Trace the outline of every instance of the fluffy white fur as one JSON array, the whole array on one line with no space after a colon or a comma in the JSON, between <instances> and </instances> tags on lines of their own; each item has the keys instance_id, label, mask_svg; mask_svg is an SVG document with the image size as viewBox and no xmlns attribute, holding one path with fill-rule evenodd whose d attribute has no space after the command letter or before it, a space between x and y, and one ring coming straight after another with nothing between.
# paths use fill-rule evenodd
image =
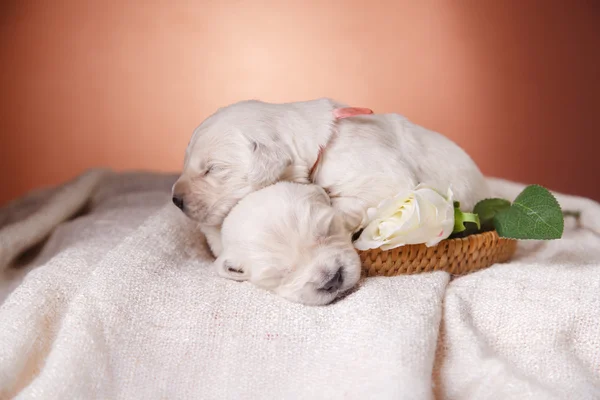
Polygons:
<instances>
[{"instance_id":1,"label":"fluffy white fur","mask_svg":"<svg viewBox=\"0 0 600 400\"><path fill-rule=\"evenodd\" d=\"M332 207L329 198L321 187L315 185L281 182L249 194L236 205L225 219L222 228L222 251L215 263L218 273L224 277L236 280L248 280L259 287L272 291L289 300L309 305L325 305L356 284L360 276L361 262L351 242L351 234L346 230L342 220Z\"/></svg>"},{"instance_id":2,"label":"fluffy white fur","mask_svg":"<svg viewBox=\"0 0 600 400\"><path fill-rule=\"evenodd\" d=\"M403 116L396 114L375 114L336 120L333 114L334 109L347 106L329 99L281 104L273 104L257 101L245 101L220 109L206 120L195 130L187 149L183 172L172 191L183 200L185 213L200 224L215 256L221 253L220 232L221 224L234 205L246 195L278 181L309 182L309 171L317 159L320 146L326 146L326 150L313 178L313 182L326 190L350 231L356 231L365 225L365 210L405 189L411 189L421 182L445 189L449 184L464 210L470 210L477 201L488 196L489 191L483 176L471 158L457 145L443 136L412 123Z\"/></svg>"}]
</instances>

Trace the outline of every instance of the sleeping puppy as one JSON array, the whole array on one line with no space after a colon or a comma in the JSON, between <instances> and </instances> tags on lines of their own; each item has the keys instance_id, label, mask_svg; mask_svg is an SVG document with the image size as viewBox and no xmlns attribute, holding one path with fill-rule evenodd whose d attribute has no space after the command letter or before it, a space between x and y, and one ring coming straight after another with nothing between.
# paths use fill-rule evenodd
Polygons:
<instances>
[{"instance_id":1,"label":"sleeping puppy","mask_svg":"<svg viewBox=\"0 0 600 400\"><path fill-rule=\"evenodd\" d=\"M348 230L354 232L364 227L367 208L376 206L383 200L423 183L445 190L450 185L463 210L470 211L477 201L490 196L485 179L471 158L457 145L443 136L415 124L398 114L369 114L369 110L349 108L330 99L319 99L311 101L280 104L273 104L257 101L245 101L220 109L196 128L186 150L183 173L173 187L173 202L188 216L198 222L215 256L221 253L220 230L224 219L235 204L248 194L279 181L306 183L311 182L325 189L331 199L333 207L339 212Z\"/></svg>"},{"instance_id":2,"label":"sleeping puppy","mask_svg":"<svg viewBox=\"0 0 600 400\"><path fill-rule=\"evenodd\" d=\"M222 252L215 262L219 276L240 281L247 280L259 287L269 290L289 300L309 305L326 305L356 284L360 276L361 262L351 242L351 234L346 230L342 220L332 207L328 196L320 186L285 182L281 182L249 194L236 204L225 219L222 226Z\"/></svg>"}]
</instances>

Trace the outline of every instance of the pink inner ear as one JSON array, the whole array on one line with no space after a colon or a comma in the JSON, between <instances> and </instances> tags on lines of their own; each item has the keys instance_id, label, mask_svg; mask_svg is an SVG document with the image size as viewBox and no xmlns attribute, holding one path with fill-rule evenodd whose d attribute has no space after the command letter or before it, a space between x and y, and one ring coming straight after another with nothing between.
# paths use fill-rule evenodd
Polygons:
<instances>
[{"instance_id":1,"label":"pink inner ear","mask_svg":"<svg viewBox=\"0 0 600 400\"><path fill-rule=\"evenodd\" d=\"M344 108L338 108L333 110L333 114L336 119L341 119L354 116L363 115L373 114L372 110L367 108L349 107Z\"/></svg>"}]
</instances>

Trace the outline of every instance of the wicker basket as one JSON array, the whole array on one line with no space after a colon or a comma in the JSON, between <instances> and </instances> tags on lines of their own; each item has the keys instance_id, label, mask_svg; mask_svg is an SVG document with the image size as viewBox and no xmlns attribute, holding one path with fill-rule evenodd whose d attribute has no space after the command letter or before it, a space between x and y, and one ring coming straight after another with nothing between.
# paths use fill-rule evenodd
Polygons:
<instances>
[{"instance_id":1,"label":"wicker basket","mask_svg":"<svg viewBox=\"0 0 600 400\"><path fill-rule=\"evenodd\" d=\"M517 241L499 237L495 230L460 238L443 240L437 246L427 247L423 244L415 245L408 245L385 251L374 249L358 252L362 262L362 270L363 276L391 276L436 271L440 270L448 272L454 275L462 275L488 267L495 263L506 262L512 257L516 249Z\"/></svg>"}]
</instances>

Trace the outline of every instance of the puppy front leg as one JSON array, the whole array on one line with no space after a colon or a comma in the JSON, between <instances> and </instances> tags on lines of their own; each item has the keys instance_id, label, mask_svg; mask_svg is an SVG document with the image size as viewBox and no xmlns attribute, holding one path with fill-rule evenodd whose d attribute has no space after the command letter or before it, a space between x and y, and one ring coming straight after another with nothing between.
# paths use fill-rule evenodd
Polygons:
<instances>
[{"instance_id":1,"label":"puppy front leg","mask_svg":"<svg viewBox=\"0 0 600 400\"><path fill-rule=\"evenodd\" d=\"M351 233L353 233L364 227L366 220L366 211L367 207L363 201L356 198L348 197L331 198L333 208L342 216L346 229Z\"/></svg>"},{"instance_id":2,"label":"puppy front leg","mask_svg":"<svg viewBox=\"0 0 600 400\"><path fill-rule=\"evenodd\" d=\"M218 227L213 227L201 226L200 228L207 240L207 242L212 253L215 258L219 257L222 252L221 229Z\"/></svg>"}]
</instances>

